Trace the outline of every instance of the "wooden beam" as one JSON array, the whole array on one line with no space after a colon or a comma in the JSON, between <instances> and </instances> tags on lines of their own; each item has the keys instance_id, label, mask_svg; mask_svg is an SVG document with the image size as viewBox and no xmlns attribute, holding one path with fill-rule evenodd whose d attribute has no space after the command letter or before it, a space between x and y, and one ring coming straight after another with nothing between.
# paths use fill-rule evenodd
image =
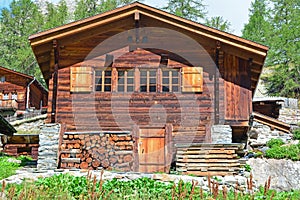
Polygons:
<instances>
[{"instance_id":1,"label":"wooden beam","mask_svg":"<svg viewBox=\"0 0 300 200\"><path fill-rule=\"evenodd\" d=\"M220 70L219 63L219 52L221 47L221 43L222 42L218 41L216 43L215 57L215 61L216 67L213 69L215 69L214 74L214 118L215 118L214 122L215 124L219 124L219 117L220 119L219 112L219 78L219 68Z\"/></svg>"},{"instance_id":2,"label":"wooden beam","mask_svg":"<svg viewBox=\"0 0 300 200\"><path fill-rule=\"evenodd\" d=\"M290 125L273 118L267 116L259 113L257 112L253 112L253 120L263 124L267 125L271 127L271 129L277 129L286 133L289 133L291 128Z\"/></svg>"},{"instance_id":3,"label":"wooden beam","mask_svg":"<svg viewBox=\"0 0 300 200\"><path fill-rule=\"evenodd\" d=\"M55 123L56 121L56 107L57 93L58 81L58 77L59 59L59 55L58 44L57 40L53 40L54 58L54 65L53 82L53 91L52 100L51 117L51 123Z\"/></svg>"}]
</instances>

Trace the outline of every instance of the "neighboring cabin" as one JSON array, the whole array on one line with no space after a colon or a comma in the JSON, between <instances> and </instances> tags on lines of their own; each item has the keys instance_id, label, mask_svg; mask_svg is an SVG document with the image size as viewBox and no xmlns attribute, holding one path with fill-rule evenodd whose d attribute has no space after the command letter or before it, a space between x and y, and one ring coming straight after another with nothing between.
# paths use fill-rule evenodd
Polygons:
<instances>
[{"instance_id":1,"label":"neighboring cabin","mask_svg":"<svg viewBox=\"0 0 300 200\"><path fill-rule=\"evenodd\" d=\"M30 108L40 109L42 105L42 107L47 106L48 100L48 92L34 77L18 72L2 67L0 67L0 107L2 110L9 109L14 108L12 109L24 111Z\"/></svg>"},{"instance_id":2,"label":"neighboring cabin","mask_svg":"<svg viewBox=\"0 0 300 200\"><path fill-rule=\"evenodd\" d=\"M176 145L198 143L211 143L211 128L216 125L229 125L232 130L233 140L237 140L245 135L249 126L249 118L252 112L252 98L268 51L267 47L215 29L184 19L140 3L134 3L129 5L82 20L61 26L29 37L32 48L45 79L49 87L48 114L48 121L60 123L65 127L62 131L64 140L60 144L61 153L60 167L96 168L100 166L124 170L147 171L158 171L170 164Z\"/></svg>"}]
</instances>

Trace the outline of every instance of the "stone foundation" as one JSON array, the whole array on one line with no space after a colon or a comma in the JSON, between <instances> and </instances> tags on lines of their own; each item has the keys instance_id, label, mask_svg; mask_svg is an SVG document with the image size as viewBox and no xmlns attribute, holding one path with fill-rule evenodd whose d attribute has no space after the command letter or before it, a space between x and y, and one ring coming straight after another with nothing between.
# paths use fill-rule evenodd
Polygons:
<instances>
[{"instance_id":1,"label":"stone foundation","mask_svg":"<svg viewBox=\"0 0 300 200\"><path fill-rule=\"evenodd\" d=\"M70 134L66 133L63 137L61 148L60 163L60 168L69 168L94 169L102 168L106 169L124 171L133 171L133 141L132 136L128 133L124 132L114 133L107 132L103 133Z\"/></svg>"},{"instance_id":2,"label":"stone foundation","mask_svg":"<svg viewBox=\"0 0 300 200\"><path fill-rule=\"evenodd\" d=\"M38 163L37 168L42 169L56 169L57 167L57 163L58 147L59 141L60 125L58 124L44 124L42 128L41 126L41 131L39 137L39 143L40 145L38 155Z\"/></svg>"},{"instance_id":3,"label":"stone foundation","mask_svg":"<svg viewBox=\"0 0 300 200\"><path fill-rule=\"evenodd\" d=\"M228 125L213 125L211 129L211 135L212 143L221 144L225 144L232 143L232 130L230 126Z\"/></svg>"}]
</instances>

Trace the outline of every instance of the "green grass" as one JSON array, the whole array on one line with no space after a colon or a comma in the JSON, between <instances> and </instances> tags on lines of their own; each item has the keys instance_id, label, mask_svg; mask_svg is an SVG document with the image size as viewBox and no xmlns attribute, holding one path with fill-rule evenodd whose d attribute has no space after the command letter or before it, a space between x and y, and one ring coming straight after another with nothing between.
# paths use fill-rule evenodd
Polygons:
<instances>
[{"instance_id":1,"label":"green grass","mask_svg":"<svg viewBox=\"0 0 300 200\"><path fill-rule=\"evenodd\" d=\"M26 161L31 160L33 160L29 157L25 156L21 156L17 158L15 159L20 160L21 162L20 164L11 162L8 162L9 157L10 158L14 159L16 158L7 156L3 155L5 154L0 154L0 180L1 180L10 176L14 175L16 170L20 167L24 165L25 165Z\"/></svg>"},{"instance_id":2,"label":"green grass","mask_svg":"<svg viewBox=\"0 0 300 200\"><path fill-rule=\"evenodd\" d=\"M218 190L216 185L212 186L211 193L205 192L194 182L189 182L185 183L181 180L177 185L172 182L165 183L146 178L142 178L126 181L122 181L115 179L104 181L98 181L91 176L83 177L77 177L66 174L60 174L48 178L40 179L35 182L29 182L23 181L23 183L19 185L9 185L3 188L8 199L20 199L24 200L35 199L60 199L67 200L80 199L84 200L109 199L113 200L132 199L154 199L163 200L168 199L172 200L187 199L203 199L207 200L216 199L225 199L229 200L237 199L242 200L259 199L283 199L296 200L300 195L300 191L280 192L273 191L268 188L261 188L255 193L245 193L232 190L223 192Z\"/></svg>"}]
</instances>

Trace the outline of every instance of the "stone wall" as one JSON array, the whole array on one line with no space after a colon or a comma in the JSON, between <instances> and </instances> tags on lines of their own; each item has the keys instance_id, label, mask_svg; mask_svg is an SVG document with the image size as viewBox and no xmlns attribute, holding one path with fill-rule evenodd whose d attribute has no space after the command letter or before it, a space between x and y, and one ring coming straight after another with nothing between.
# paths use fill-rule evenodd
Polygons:
<instances>
[{"instance_id":1,"label":"stone wall","mask_svg":"<svg viewBox=\"0 0 300 200\"><path fill-rule=\"evenodd\" d=\"M61 147L60 164L60 168L69 168L94 169L102 168L106 169L124 171L133 171L133 138L129 133L125 132L113 133L108 132L104 133L68 134L64 135Z\"/></svg>"},{"instance_id":2,"label":"stone wall","mask_svg":"<svg viewBox=\"0 0 300 200\"><path fill-rule=\"evenodd\" d=\"M283 108L281 110L280 108L279 120L289 124L295 125L300 124L300 109Z\"/></svg>"},{"instance_id":3,"label":"stone wall","mask_svg":"<svg viewBox=\"0 0 300 200\"><path fill-rule=\"evenodd\" d=\"M211 129L211 135L212 143L221 144L233 143L232 142L232 130L230 126L228 125L213 125Z\"/></svg>"},{"instance_id":4,"label":"stone wall","mask_svg":"<svg viewBox=\"0 0 300 200\"><path fill-rule=\"evenodd\" d=\"M251 158L247 162L251 167L253 176L255 180L258 185L264 186L266 180L271 176L271 189L275 189L279 191L289 191L293 189L300 189L300 161L283 160L267 159L255 159Z\"/></svg>"},{"instance_id":5,"label":"stone wall","mask_svg":"<svg viewBox=\"0 0 300 200\"><path fill-rule=\"evenodd\" d=\"M58 146L59 141L60 125L58 124L45 124L41 127L41 131L39 135L39 143L40 145L38 155L38 163L37 167L40 169L53 169L57 168L57 164Z\"/></svg>"},{"instance_id":6,"label":"stone wall","mask_svg":"<svg viewBox=\"0 0 300 200\"><path fill-rule=\"evenodd\" d=\"M292 138L292 134L287 133L280 131L276 129L273 130L272 131L270 127L254 121L251 129L249 132L249 137L248 144L252 145L253 146L262 146L266 144L267 142L273 138L276 139L280 138L281 139L286 143L290 141Z\"/></svg>"}]
</instances>

